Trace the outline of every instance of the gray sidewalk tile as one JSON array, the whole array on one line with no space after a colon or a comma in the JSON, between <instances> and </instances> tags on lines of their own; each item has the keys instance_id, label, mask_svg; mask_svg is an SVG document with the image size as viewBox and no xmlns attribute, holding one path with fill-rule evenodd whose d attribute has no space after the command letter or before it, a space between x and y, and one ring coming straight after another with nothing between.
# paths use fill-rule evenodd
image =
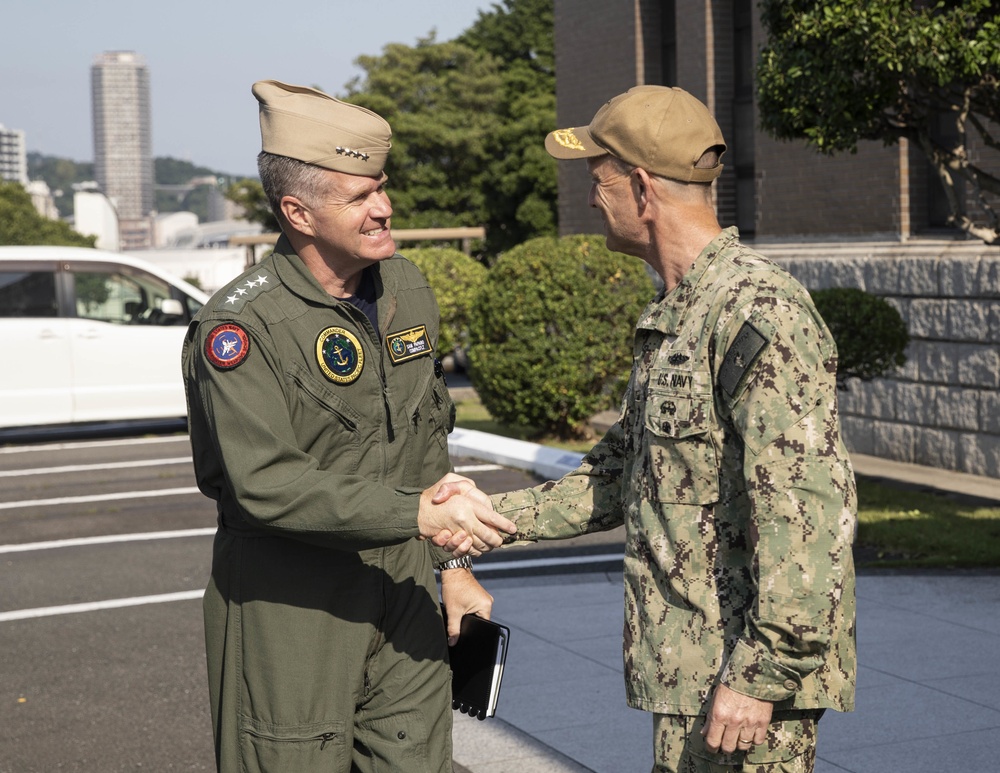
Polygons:
<instances>
[{"instance_id":1,"label":"gray sidewalk tile","mask_svg":"<svg viewBox=\"0 0 1000 773\"><path fill-rule=\"evenodd\" d=\"M930 679L923 682L930 688L937 689L946 694L961 698L974 704L1000 711L1000 675L991 661L982 664L982 669L994 668L992 672L984 670L966 677L945 679ZM1000 752L1000 740L998 740L998 752Z\"/></svg>"},{"instance_id":2,"label":"gray sidewalk tile","mask_svg":"<svg viewBox=\"0 0 1000 773\"><path fill-rule=\"evenodd\" d=\"M856 711L850 714L827 713L820 725L820 749L828 759L833 759L837 752L918 741L928 738L945 737L966 732L1000 726L1000 712L985 707L926 686L898 680L895 684L881 686L876 689L858 690Z\"/></svg>"},{"instance_id":3,"label":"gray sidewalk tile","mask_svg":"<svg viewBox=\"0 0 1000 773\"><path fill-rule=\"evenodd\" d=\"M600 708L591 707L591 723L558 730L540 732L537 737L556 749L572 749L577 759L586 760L586 766L597 773L648 773L653 763L652 742L652 715L645 712L631 710L635 720L624 723L616 722L616 732L613 744L607 743L606 727Z\"/></svg>"},{"instance_id":4,"label":"gray sidewalk tile","mask_svg":"<svg viewBox=\"0 0 1000 773\"><path fill-rule=\"evenodd\" d=\"M625 692L621 674L591 672L582 672L575 681L582 689L573 689L573 683L556 687L549 685L532 685L504 686L503 690L511 692L504 698L509 699L510 706L517 706L516 714L504 715L509 723L536 736L547 731L558 730L594 723L595 715L601 712L609 713L614 706L616 715L619 707L625 709Z\"/></svg>"},{"instance_id":5,"label":"gray sidewalk tile","mask_svg":"<svg viewBox=\"0 0 1000 773\"><path fill-rule=\"evenodd\" d=\"M989 729L984 729L870 747L857 748L828 756L822 753L814 773L938 773L984 773L997 770L997 760L1000 750L997 739L1000 726Z\"/></svg>"}]
</instances>

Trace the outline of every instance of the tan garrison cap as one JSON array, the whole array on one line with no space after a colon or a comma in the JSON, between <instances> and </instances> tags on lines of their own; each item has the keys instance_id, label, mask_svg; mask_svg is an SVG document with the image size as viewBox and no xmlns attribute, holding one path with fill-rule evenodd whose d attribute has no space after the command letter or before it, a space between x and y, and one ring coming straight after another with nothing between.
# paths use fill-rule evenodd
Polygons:
<instances>
[{"instance_id":1,"label":"tan garrison cap","mask_svg":"<svg viewBox=\"0 0 1000 773\"><path fill-rule=\"evenodd\" d=\"M718 177L724 166L720 163L710 168L696 168L696 164L707 149L718 148L721 156L726 147L720 128L704 104L681 88L649 85L635 87L613 98L598 110L589 126L557 130L546 136L545 148L556 159L578 159L611 154L631 165L668 178L684 182L710 182Z\"/></svg>"},{"instance_id":2,"label":"tan garrison cap","mask_svg":"<svg viewBox=\"0 0 1000 773\"><path fill-rule=\"evenodd\" d=\"M368 109L341 101L315 89L287 84L272 80L255 82L251 90L259 102L260 125L263 151L288 157L336 171L362 176L381 175L390 147L391 128L385 120Z\"/></svg>"}]
</instances>

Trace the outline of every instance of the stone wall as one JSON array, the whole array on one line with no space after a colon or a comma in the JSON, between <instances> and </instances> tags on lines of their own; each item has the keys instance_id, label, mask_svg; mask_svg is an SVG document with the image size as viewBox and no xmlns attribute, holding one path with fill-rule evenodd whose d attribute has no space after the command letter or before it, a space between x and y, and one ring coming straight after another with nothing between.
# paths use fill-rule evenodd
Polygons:
<instances>
[{"instance_id":1,"label":"stone wall","mask_svg":"<svg viewBox=\"0 0 1000 773\"><path fill-rule=\"evenodd\" d=\"M900 243L754 243L754 247L789 270L806 288L855 287L885 298L902 314L911 337L905 366L890 377L864 382L851 378L848 391L840 393L840 408L845 441L853 452L900 461L1000 478L1000 248L976 242L927 239Z\"/></svg>"}]
</instances>

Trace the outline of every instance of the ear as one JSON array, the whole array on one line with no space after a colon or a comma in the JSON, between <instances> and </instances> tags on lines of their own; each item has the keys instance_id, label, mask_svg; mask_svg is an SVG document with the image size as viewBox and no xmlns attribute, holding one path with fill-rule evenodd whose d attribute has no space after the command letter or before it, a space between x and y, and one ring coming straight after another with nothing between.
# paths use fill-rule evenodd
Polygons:
<instances>
[{"instance_id":1,"label":"ear","mask_svg":"<svg viewBox=\"0 0 1000 773\"><path fill-rule=\"evenodd\" d=\"M297 198L292 196L284 196L280 202L280 208L286 222L294 229L305 235L314 236L314 230L312 222L311 213L307 206Z\"/></svg>"},{"instance_id":2,"label":"ear","mask_svg":"<svg viewBox=\"0 0 1000 773\"><path fill-rule=\"evenodd\" d=\"M640 216L648 211L653 198L655 194L652 180L649 175L644 169L637 167L632 172L633 178L632 183L634 186L635 194Z\"/></svg>"}]
</instances>

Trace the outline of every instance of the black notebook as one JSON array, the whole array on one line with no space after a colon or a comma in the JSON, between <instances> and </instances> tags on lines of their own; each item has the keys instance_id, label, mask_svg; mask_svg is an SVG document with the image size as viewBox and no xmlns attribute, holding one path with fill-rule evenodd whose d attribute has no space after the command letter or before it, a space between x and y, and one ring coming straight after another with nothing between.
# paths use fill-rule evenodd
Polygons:
<instances>
[{"instance_id":1,"label":"black notebook","mask_svg":"<svg viewBox=\"0 0 1000 773\"><path fill-rule=\"evenodd\" d=\"M481 720L495 715L509 636L509 627L467 613L462 620L459 639L455 646L448 648L452 672L453 708Z\"/></svg>"}]
</instances>

